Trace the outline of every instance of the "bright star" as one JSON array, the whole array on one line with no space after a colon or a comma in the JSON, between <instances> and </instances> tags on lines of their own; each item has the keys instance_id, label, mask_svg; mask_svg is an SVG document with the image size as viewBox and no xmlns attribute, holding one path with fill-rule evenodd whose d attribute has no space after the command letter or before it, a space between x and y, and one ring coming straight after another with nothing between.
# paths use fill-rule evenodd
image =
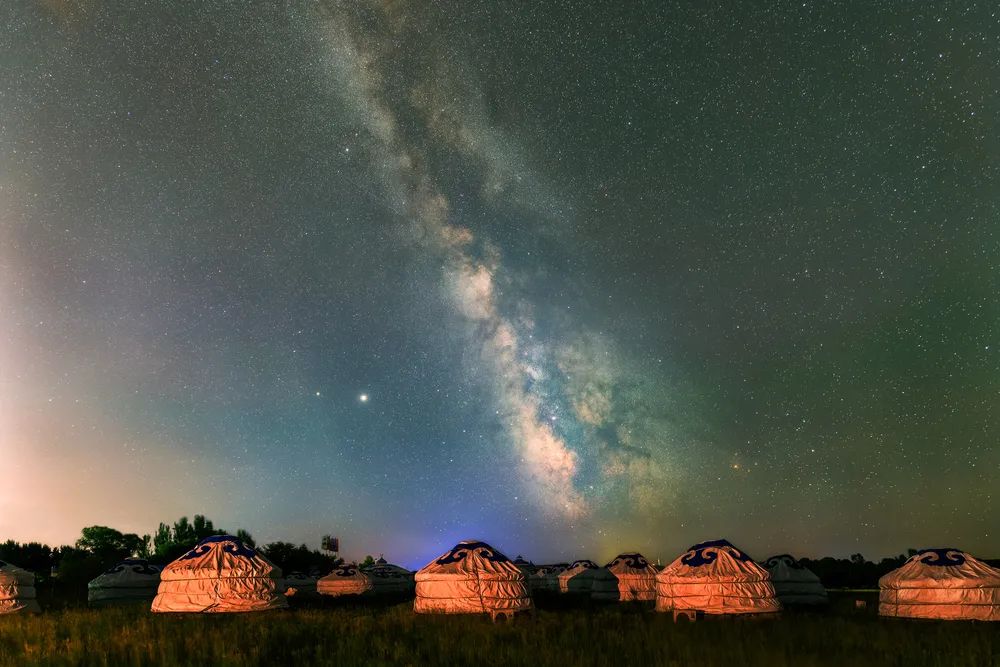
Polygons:
<instances>
[{"instance_id":1,"label":"bright star","mask_svg":"<svg viewBox=\"0 0 1000 667\"><path fill-rule=\"evenodd\" d=\"M368 402L369 398L368 394L364 393L363 393L359 395L359 401L363 403L364 403Z\"/></svg>"}]
</instances>

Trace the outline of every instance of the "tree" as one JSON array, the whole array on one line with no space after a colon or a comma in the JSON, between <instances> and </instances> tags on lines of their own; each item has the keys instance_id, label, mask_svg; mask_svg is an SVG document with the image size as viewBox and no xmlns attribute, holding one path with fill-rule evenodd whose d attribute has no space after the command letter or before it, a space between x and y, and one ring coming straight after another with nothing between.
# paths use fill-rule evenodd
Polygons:
<instances>
[{"instance_id":1,"label":"tree","mask_svg":"<svg viewBox=\"0 0 1000 667\"><path fill-rule=\"evenodd\" d=\"M235 536L248 546L252 547L256 547L256 544L253 538L248 531L242 529L238 529Z\"/></svg>"},{"instance_id":2,"label":"tree","mask_svg":"<svg viewBox=\"0 0 1000 667\"><path fill-rule=\"evenodd\" d=\"M35 542L21 544L9 539L0 545L0 560L6 561L24 569L31 571L42 578L48 578L52 563L53 551L50 546Z\"/></svg>"},{"instance_id":3,"label":"tree","mask_svg":"<svg viewBox=\"0 0 1000 667\"><path fill-rule=\"evenodd\" d=\"M359 567L364 568L373 566L375 562L375 558L369 554L365 558L359 565Z\"/></svg>"},{"instance_id":4,"label":"tree","mask_svg":"<svg viewBox=\"0 0 1000 667\"><path fill-rule=\"evenodd\" d=\"M160 523L155 535L152 539L153 550L153 560L162 563L170 562L192 548L203 539L213 535L226 534L226 530L216 529L212 521L203 515L196 514L190 522L187 517L182 517L169 526L164 523ZM252 537L246 530L238 530L236 536L242 538L250 547L255 545Z\"/></svg>"},{"instance_id":5,"label":"tree","mask_svg":"<svg viewBox=\"0 0 1000 667\"><path fill-rule=\"evenodd\" d=\"M297 571L306 573L325 574L344 561L329 556L316 550L311 550L304 544L297 546L291 543L279 541L265 545L259 549L270 561L279 567L286 573Z\"/></svg>"},{"instance_id":6,"label":"tree","mask_svg":"<svg viewBox=\"0 0 1000 667\"><path fill-rule=\"evenodd\" d=\"M116 562L132 555L139 555L146 550L146 538L132 533L124 534L110 527L96 525L82 528L81 536L75 543L76 548L94 555L104 567L109 567Z\"/></svg>"}]
</instances>

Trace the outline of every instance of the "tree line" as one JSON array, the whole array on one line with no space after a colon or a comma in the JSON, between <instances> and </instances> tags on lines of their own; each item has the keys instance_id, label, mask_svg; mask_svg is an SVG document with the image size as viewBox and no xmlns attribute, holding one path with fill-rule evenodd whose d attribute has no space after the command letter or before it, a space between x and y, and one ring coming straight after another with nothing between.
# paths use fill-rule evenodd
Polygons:
<instances>
[{"instance_id":1,"label":"tree line","mask_svg":"<svg viewBox=\"0 0 1000 667\"><path fill-rule=\"evenodd\" d=\"M82 528L80 537L74 544L55 547L36 542L21 543L11 540L0 543L0 559L34 572L40 589L60 589L59 597L77 598L86 595L86 583L125 558L138 557L160 565L165 565L187 552L203 539L212 535L233 534L249 546L258 547L249 531L240 529L232 533L215 527L212 521L203 515L194 515L193 520L183 517L170 524L160 523L153 536L122 532L106 526L90 526ZM325 574L344 561L306 546L278 541L259 547L259 551L284 572L298 571L315 574Z\"/></svg>"}]
</instances>

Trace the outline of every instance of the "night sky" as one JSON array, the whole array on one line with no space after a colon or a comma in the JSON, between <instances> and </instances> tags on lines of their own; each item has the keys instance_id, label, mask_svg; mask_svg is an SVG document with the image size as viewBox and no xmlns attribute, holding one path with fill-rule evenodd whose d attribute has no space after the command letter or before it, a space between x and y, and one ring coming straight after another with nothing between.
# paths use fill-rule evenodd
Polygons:
<instances>
[{"instance_id":1,"label":"night sky","mask_svg":"<svg viewBox=\"0 0 1000 667\"><path fill-rule=\"evenodd\" d=\"M158 522L203 512L221 526L318 547L322 533L339 535L348 558L375 552L415 567L467 537L540 561L608 557L628 549L667 561L692 542L724 536L761 559L771 553L880 557L919 547L953 545L983 556L1000 555L1000 13L993 2L599 3L518 1L197 3L79 0L11 1L0 7L0 501L0 539L72 542L85 524L151 533Z\"/></svg>"}]
</instances>

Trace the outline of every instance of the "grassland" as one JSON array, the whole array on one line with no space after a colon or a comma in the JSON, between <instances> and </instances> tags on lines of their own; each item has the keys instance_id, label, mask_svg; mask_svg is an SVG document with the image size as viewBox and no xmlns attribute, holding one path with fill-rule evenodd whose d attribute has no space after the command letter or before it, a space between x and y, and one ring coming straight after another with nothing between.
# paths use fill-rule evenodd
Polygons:
<instances>
[{"instance_id":1,"label":"grassland","mask_svg":"<svg viewBox=\"0 0 1000 667\"><path fill-rule=\"evenodd\" d=\"M802 667L837 665L1000 667L1000 628L993 624L914 622L880 619L871 611L855 613L852 600L841 599L824 613L787 613L771 621L716 620L674 624L669 616L637 607L543 604L533 614L495 623L484 617L413 615L409 602L392 605L350 604L248 615L154 615L142 608L92 610L72 607L35 616L0 617L0 665L206 665L244 667L254 665L522 665L536 667L586 665L740 666L755 665Z\"/></svg>"}]
</instances>

